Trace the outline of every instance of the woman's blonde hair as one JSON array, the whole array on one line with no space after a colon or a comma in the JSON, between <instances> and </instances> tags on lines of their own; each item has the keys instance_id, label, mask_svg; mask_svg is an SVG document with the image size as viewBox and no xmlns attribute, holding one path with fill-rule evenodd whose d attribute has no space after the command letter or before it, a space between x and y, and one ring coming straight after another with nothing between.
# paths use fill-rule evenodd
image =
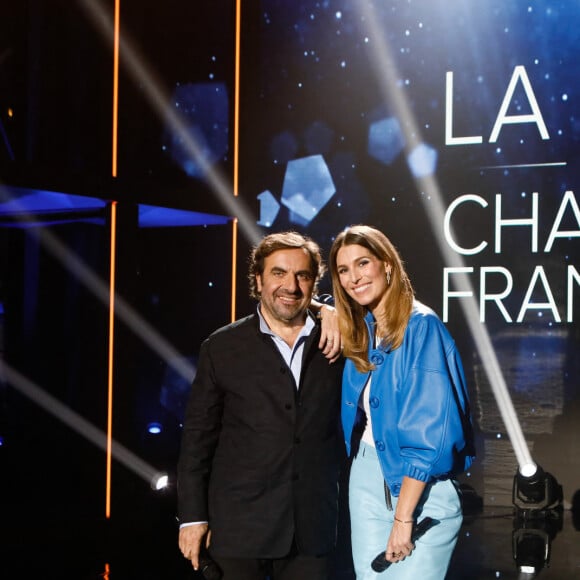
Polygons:
<instances>
[{"instance_id":1,"label":"woman's blonde hair","mask_svg":"<svg viewBox=\"0 0 580 580\"><path fill-rule=\"evenodd\" d=\"M390 266L390 283L381 299L383 318L376 321L383 334L383 343L388 344L391 349L396 349L401 345L406 327L413 307L414 291L398 251L388 238L378 229L364 225L353 225L340 233L336 238L330 250L329 261L336 307L338 312L344 348L343 354L352 360L359 372L368 372L374 368L368 359L369 334L364 320L367 310L350 297L342 287L337 269L337 253L343 246L358 245L365 248L381 261Z\"/></svg>"}]
</instances>

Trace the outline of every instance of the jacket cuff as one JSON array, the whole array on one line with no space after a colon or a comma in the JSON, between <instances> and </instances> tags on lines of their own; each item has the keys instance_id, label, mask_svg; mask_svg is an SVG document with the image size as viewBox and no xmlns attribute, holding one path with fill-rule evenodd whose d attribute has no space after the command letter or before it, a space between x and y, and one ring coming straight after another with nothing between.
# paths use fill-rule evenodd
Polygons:
<instances>
[{"instance_id":1,"label":"jacket cuff","mask_svg":"<svg viewBox=\"0 0 580 580\"><path fill-rule=\"evenodd\" d=\"M417 467L407 463L406 468L406 475L411 478L427 483L431 480L431 474Z\"/></svg>"}]
</instances>

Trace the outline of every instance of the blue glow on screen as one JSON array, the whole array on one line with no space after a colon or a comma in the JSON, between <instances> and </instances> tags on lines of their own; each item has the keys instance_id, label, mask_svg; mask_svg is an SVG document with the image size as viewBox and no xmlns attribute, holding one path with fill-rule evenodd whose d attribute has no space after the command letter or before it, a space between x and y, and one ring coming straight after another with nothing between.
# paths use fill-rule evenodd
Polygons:
<instances>
[{"instance_id":1,"label":"blue glow on screen","mask_svg":"<svg viewBox=\"0 0 580 580\"><path fill-rule=\"evenodd\" d=\"M89 216L104 211L108 202L102 199L88 196L76 195L60 192L26 188L4 187L3 192L4 201L0 203L0 218L12 220L4 223L5 226L27 227L40 225L45 226L80 221L96 223L101 225L105 224L104 212L101 217L81 217L85 211ZM175 227L221 225L227 224L232 218L226 216L164 207L139 204L138 209L138 225L145 228L158 227ZM58 214L58 217L51 218L51 214Z\"/></svg>"}]
</instances>

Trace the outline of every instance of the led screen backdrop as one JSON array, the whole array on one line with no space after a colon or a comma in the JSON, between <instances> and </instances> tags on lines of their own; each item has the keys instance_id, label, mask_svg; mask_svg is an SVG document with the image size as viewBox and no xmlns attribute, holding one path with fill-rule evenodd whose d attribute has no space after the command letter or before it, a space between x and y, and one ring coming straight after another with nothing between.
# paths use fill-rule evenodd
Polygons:
<instances>
[{"instance_id":1,"label":"led screen backdrop","mask_svg":"<svg viewBox=\"0 0 580 580\"><path fill-rule=\"evenodd\" d=\"M517 467L516 454L485 368L494 355L480 351L473 329L478 328L488 335L532 456L562 482L567 501L575 492L580 473L578 445L578 362L580 283L580 188L578 164L580 129L580 58L580 6L575 2L501 0L345 1L264 0L243 13L246 33L242 37L241 193L256 208L257 222L265 232L294 227L311 235L328 251L334 235L350 223L368 223L383 229L400 249L420 299L434 308L448 325L460 347L469 376L478 440L478 461L469 480L488 503L511 503L511 479Z\"/></svg>"}]
</instances>

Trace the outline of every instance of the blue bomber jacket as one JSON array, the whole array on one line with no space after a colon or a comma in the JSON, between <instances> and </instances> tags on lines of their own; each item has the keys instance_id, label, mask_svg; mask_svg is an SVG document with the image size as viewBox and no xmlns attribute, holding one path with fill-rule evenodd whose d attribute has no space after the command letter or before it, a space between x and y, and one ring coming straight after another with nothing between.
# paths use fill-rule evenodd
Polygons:
<instances>
[{"instance_id":1,"label":"blue bomber jacket","mask_svg":"<svg viewBox=\"0 0 580 580\"><path fill-rule=\"evenodd\" d=\"M348 453L351 454L351 439L363 390L372 374L369 400L373 435L384 478L393 494L398 497L403 477L407 476L425 482L452 477L466 470L474 459L472 427L468 397L462 363L454 341L444 325L433 311L416 300L401 344L397 349L390 349L389 345L372 348L374 332L374 319L370 311L365 318L370 336L369 360L376 368L369 373L359 373L350 359L346 361L343 376L342 399L342 421Z\"/></svg>"}]
</instances>

